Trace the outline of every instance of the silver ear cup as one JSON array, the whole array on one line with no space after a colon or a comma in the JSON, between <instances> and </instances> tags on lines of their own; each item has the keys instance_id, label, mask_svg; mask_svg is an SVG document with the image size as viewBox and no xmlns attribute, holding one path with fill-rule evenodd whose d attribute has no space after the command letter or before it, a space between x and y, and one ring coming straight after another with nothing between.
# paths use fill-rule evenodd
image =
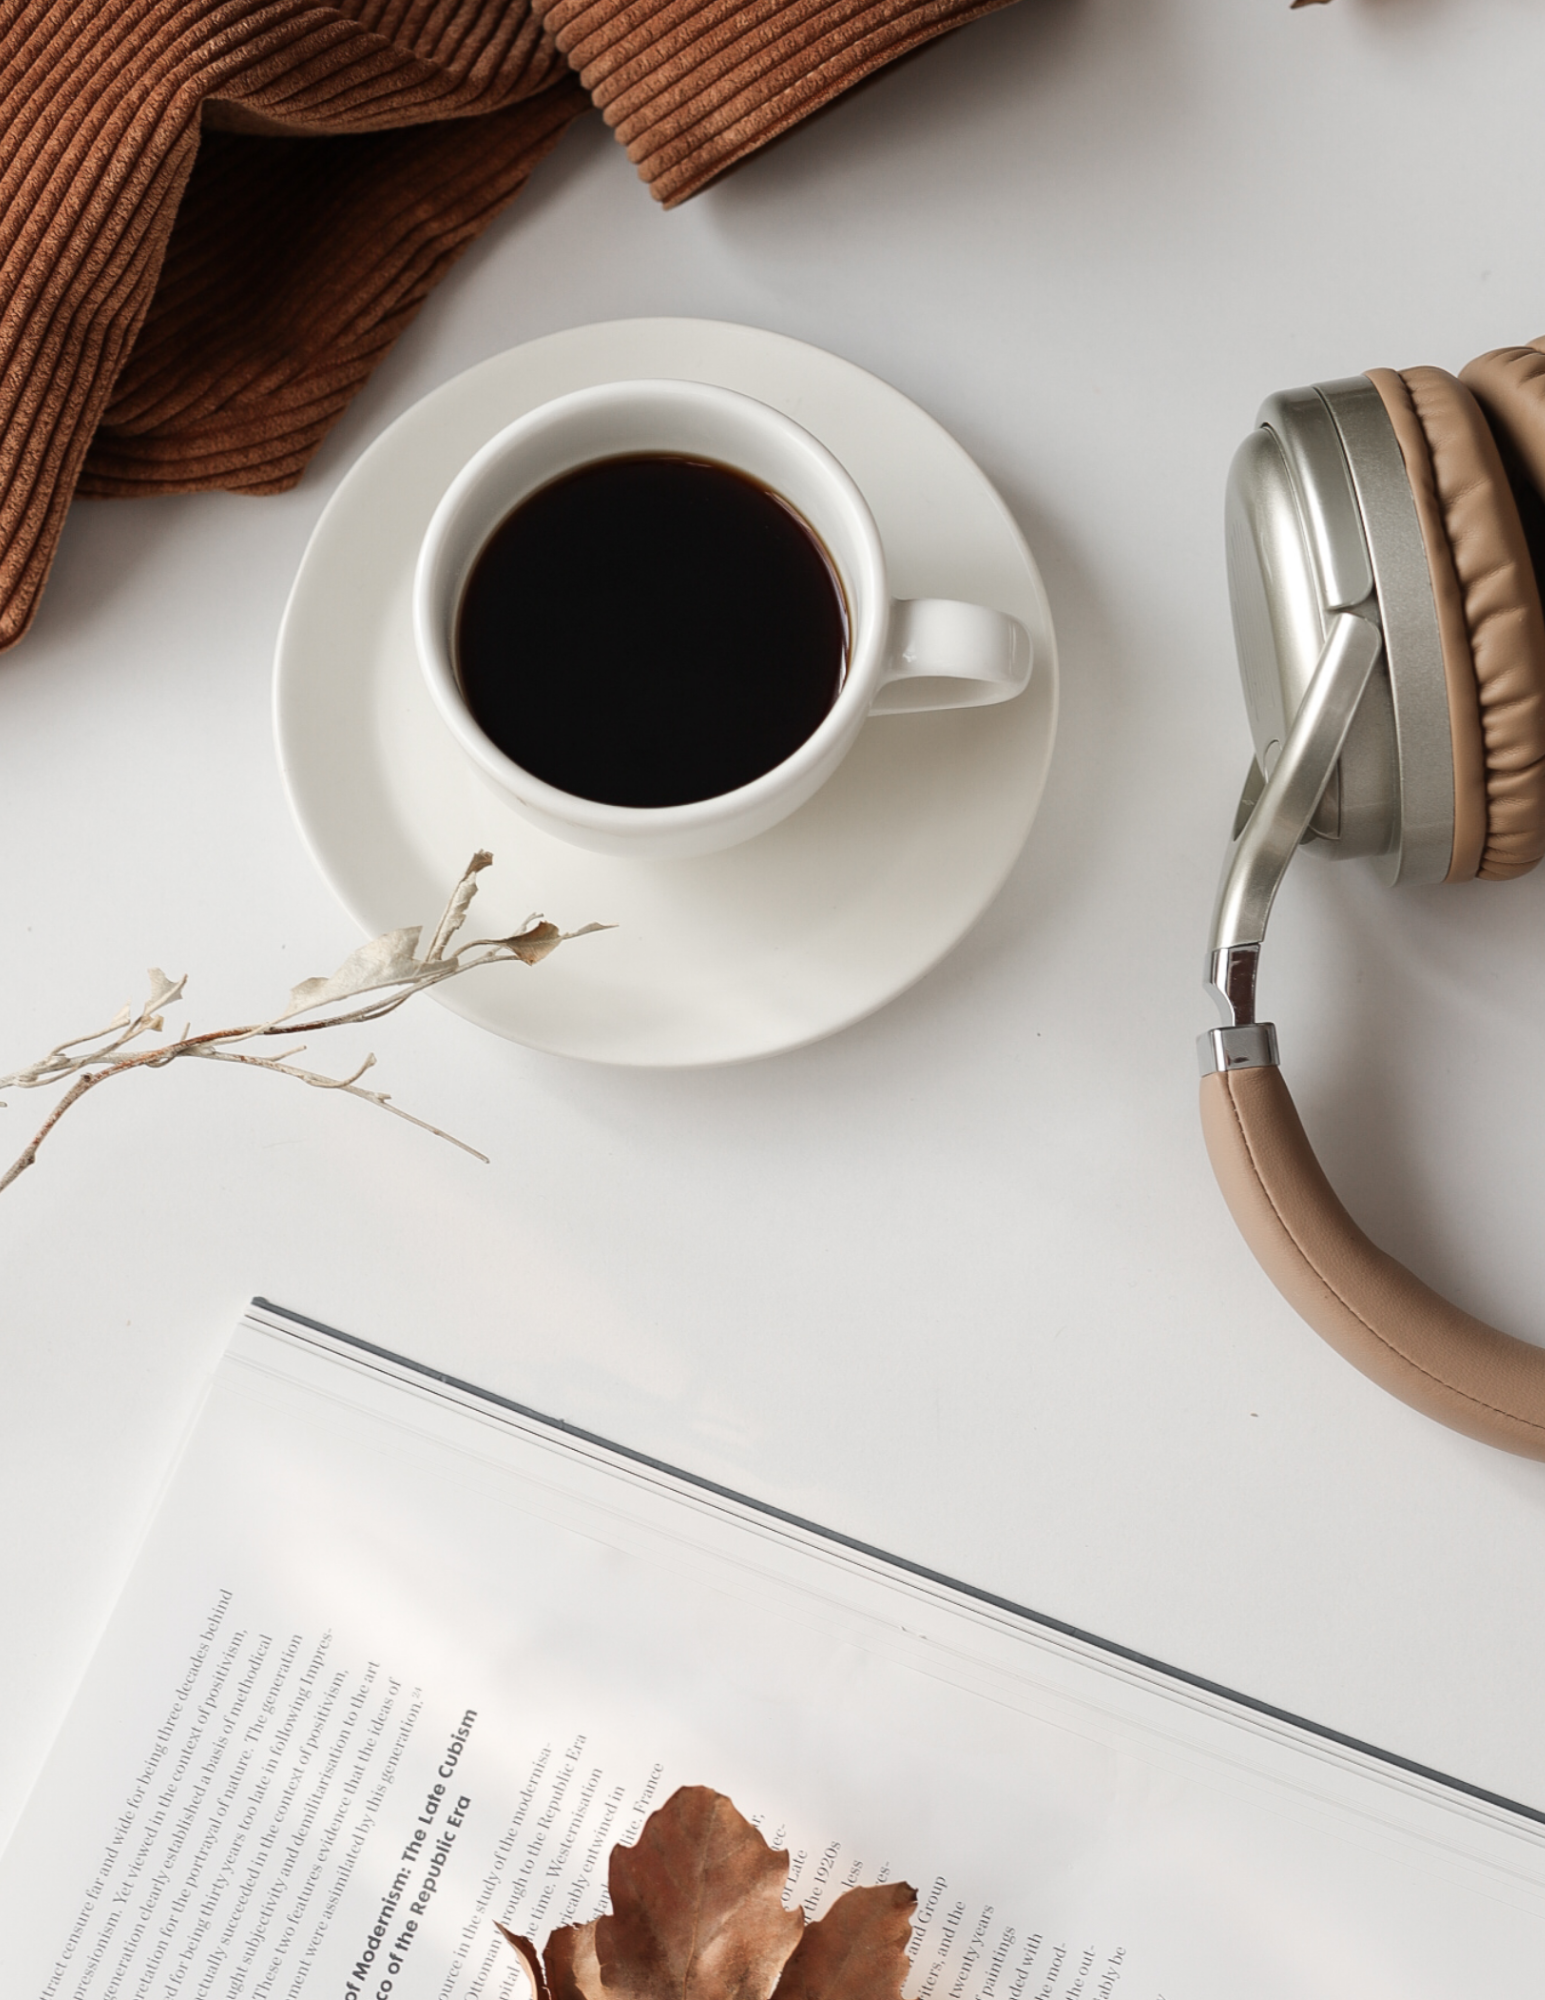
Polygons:
<instances>
[{"instance_id":1,"label":"silver ear cup","mask_svg":"<svg viewBox=\"0 0 1545 2000\"><path fill-rule=\"evenodd\" d=\"M1274 395L1261 409L1258 426L1235 455L1226 499L1226 547L1238 659L1256 758L1241 804L1241 823L1269 777L1315 675L1337 614L1350 611L1379 628L1383 643L1305 837L1327 855L1373 857L1388 881L1437 882L1450 866L1454 821L1453 761L1440 635L1425 551L1398 440L1376 389L1362 376Z\"/></svg>"},{"instance_id":2,"label":"silver ear cup","mask_svg":"<svg viewBox=\"0 0 1545 2000\"><path fill-rule=\"evenodd\" d=\"M1238 657L1255 750L1221 877L1209 939L1208 976L1225 1024L1201 1039L1203 1072L1276 1066L1275 1034L1255 1017L1259 954L1275 896L1298 845L1308 841L1330 855L1371 857L1388 881L1437 882L1449 872L1454 836L1454 777L1441 638L1427 557L1400 446L1378 393L1366 376L1283 393L1268 400L1231 469L1226 508L1227 557Z\"/></svg>"}]
</instances>

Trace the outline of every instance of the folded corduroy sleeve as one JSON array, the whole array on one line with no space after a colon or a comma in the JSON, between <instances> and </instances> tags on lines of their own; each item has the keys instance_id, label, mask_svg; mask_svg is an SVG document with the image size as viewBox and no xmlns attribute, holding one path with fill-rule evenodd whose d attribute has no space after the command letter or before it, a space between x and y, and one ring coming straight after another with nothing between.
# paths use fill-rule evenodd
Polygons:
<instances>
[{"instance_id":1,"label":"folded corduroy sleeve","mask_svg":"<svg viewBox=\"0 0 1545 2000\"><path fill-rule=\"evenodd\" d=\"M656 198L672 206L891 59L1004 0L481 0L14 0L0 8L0 647L16 641L31 620L72 494L119 496L219 488L262 494L292 486L327 430L454 257L512 196L577 112L598 105Z\"/></svg>"}]
</instances>

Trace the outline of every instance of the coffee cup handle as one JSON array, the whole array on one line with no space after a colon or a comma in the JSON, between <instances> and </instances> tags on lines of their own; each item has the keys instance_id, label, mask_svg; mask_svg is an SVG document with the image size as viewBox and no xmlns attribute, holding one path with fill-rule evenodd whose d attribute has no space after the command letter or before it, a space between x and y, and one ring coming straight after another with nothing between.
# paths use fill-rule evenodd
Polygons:
<instances>
[{"instance_id":1,"label":"coffee cup handle","mask_svg":"<svg viewBox=\"0 0 1545 2000\"><path fill-rule=\"evenodd\" d=\"M978 605L952 600L927 598L892 602L890 620L889 653L870 712L875 714L952 709L1002 702L1021 693L1030 679L1034 649L1030 634L1016 618Z\"/></svg>"}]
</instances>

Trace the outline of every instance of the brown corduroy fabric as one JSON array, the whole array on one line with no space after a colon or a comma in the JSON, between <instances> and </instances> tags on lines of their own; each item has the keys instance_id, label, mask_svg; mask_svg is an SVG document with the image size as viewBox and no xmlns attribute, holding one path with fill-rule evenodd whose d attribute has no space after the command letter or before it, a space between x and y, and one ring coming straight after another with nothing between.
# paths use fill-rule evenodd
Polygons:
<instances>
[{"instance_id":1,"label":"brown corduroy fabric","mask_svg":"<svg viewBox=\"0 0 1545 2000\"><path fill-rule=\"evenodd\" d=\"M870 73L940 33L993 10L1005 0L631 0L535 0L544 22L658 200L671 207Z\"/></svg>"},{"instance_id":2,"label":"brown corduroy fabric","mask_svg":"<svg viewBox=\"0 0 1545 2000\"><path fill-rule=\"evenodd\" d=\"M997 0L437 0L14 0L0 11L0 647L15 642L31 620L72 494L131 495L222 488L260 494L290 487L332 423L458 252L514 194L576 113L597 103L657 199L672 206L897 55L1004 2Z\"/></svg>"}]
</instances>

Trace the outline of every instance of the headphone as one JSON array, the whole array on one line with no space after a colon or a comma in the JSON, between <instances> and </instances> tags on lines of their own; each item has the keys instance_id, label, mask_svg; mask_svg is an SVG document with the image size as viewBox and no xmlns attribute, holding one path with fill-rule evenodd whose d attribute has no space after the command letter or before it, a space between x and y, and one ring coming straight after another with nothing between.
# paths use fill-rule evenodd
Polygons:
<instances>
[{"instance_id":1,"label":"headphone","mask_svg":"<svg viewBox=\"0 0 1545 2000\"><path fill-rule=\"evenodd\" d=\"M1231 466L1226 507L1228 578L1241 677L1255 749L1220 881L1206 974L1226 1024L1201 1036L1201 1114L1208 1152L1222 1192L1254 1255L1292 1307L1348 1360L1396 1396L1459 1432L1522 1455L1545 1460L1545 1350L1496 1330L1445 1300L1365 1237L1336 1197L1314 1155L1280 1070L1276 1028L1255 1015L1258 961L1274 896L1300 843L1339 857L1368 856L1388 883L1511 879L1545 856L1545 622L1538 579L1545 570L1545 340L1486 353L1455 377L1435 367L1386 370L1271 396Z\"/></svg>"}]
</instances>

